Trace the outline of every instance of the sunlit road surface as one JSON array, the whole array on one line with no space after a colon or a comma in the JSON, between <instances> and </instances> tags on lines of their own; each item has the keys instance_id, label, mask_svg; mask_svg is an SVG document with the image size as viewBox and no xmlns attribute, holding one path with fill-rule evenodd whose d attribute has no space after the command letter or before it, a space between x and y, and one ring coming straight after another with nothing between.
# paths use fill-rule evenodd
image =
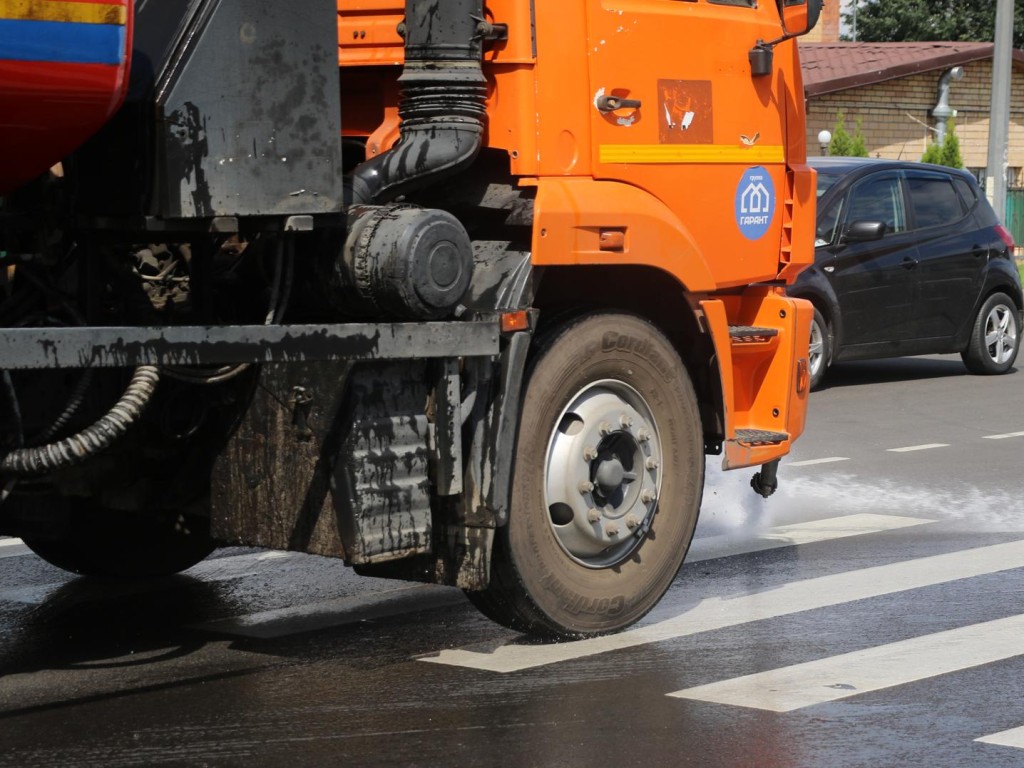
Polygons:
<instances>
[{"instance_id":1,"label":"sunlit road surface","mask_svg":"<svg viewBox=\"0 0 1024 768\"><path fill-rule=\"evenodd\" d=\"M766 502L749 490L750 471L723 473L711 457L700 527L681 575L658 607L638 625L614 636L557 644L538 644L484 620L456 589L357 578L337 562L302 555L239 549L223 550L182 576L148 584L102 584L72 578L35 558L16 540L0 540L0 765L660 766L791 768L801 766L1024 766L1024 471L1024 374L988 378L968 376L956 356L840 366L826 389L813 395L808 430L780 471L780 491Z\"/></svg>"}]
</instances>

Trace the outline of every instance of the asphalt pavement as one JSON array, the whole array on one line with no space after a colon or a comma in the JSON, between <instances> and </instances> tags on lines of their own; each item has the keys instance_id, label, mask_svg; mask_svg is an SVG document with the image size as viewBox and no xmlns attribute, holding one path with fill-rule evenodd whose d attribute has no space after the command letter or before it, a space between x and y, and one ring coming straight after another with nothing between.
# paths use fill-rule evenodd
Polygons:
<instances>
[{"instance_id":1,"label":"asphalt pavement","mask_svg":"<svg viewBox=\"0 0 1024 768\"><path fill-rule=\"evenodd\" d=\"M1024 375L968 376L956 356L844 364L812 398L808 430L780 471L780 491L766 502L749 490L750 471L723 473L711 457L701 523L687 562L666 597L642 623L615 636L545 645L495 626L476 612L456 589L358 578L337 562L310 556L243 549L223 549L182 576L141 585L113 585L72 578L31 555L15 540L0 540L0 766L307 766L677 766L778 768L864 766L1024 766L1024 501L1020 459L1024 445Z\"/></svg>"}]
</instances>

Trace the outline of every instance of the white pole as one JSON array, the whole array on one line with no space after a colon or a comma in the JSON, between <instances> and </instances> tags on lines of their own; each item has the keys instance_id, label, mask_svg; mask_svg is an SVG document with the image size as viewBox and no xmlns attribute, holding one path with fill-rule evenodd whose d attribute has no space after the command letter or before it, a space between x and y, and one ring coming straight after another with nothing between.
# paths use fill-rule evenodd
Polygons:
<instances>
[{"instance_id":1,"label":"white pole","mask_svg":"<svg viewBox=\"0 0 1024 768\"><path fill-rule=\"evenodd\" d=\"M1012 49L1014 10L1014 0L997 0L993 56L992 92L986 184L986 194L1000 221L1005 221L1007 181L1009 117L1010 108Z\"/></svg>"}]
</instances>

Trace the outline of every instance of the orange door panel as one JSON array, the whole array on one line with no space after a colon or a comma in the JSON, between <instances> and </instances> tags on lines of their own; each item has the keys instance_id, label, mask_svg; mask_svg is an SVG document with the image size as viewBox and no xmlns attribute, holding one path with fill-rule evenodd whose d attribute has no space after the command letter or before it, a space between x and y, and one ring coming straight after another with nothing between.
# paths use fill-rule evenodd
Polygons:
<instances>
[{"instance_id":1,"label":"orange door panel","mask_svg":"<svg viewBox=\"0 0 1024 768\"><path fill-rule=\"evenodd\" d=\"M622 180L650 191L686 220L700 251L721 255L711 263L717 285L724 287L777 277L786 179L784 109L774 89L785 86L781 76L752 77L747 54L759 39L771 39L780 33L775 3L761 3L759 8L677 0L588 0L588 29L594 177Z\"/></svg>"}]
</instances>

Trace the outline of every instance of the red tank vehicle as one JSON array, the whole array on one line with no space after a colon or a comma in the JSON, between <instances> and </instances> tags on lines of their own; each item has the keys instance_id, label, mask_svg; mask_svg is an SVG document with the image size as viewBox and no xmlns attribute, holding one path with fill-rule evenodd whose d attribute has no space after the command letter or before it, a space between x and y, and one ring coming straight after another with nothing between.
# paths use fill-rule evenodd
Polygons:
<instances>
[{"instance_id":1,"label":"red tank vehicle","mask_svg":"<svg viewBox=\"0 0 1024 768\"><path fill-rule=\"evenodd\" d=\"M814 173L805 163L803 96L795 37L814 26L822 0L564 0L405 0L12 0L0 3L0 466L0 534L16 535L50 563L84 575L141 578L181 571L227 543L341 557L361 573L459 586L491 618L516 629L557 638L613 632L638 620L660 599L682 564L700 511L705 454L723 454L726 468L758 467L753 490L770 495L779 462L803 430L808 391L809 304L785 296L785 286L813 259Z\"/></svg>"}]
</instances>

